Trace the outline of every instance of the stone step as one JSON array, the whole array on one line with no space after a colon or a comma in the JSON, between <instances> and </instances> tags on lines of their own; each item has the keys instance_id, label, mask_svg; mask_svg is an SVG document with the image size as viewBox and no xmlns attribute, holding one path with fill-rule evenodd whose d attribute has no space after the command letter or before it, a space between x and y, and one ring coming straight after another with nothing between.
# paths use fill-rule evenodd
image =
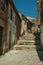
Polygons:
<instances>
[{"instance_id":1,"label":"stone step","mask_svg":"<svg viewBox=\"0 0 43 65\"><path fill-rule=\"evenodd\" d=\"M26 34L20 37L19 39L26 40L34 40L35 38L34 34L30 33L29 33L27 34Z\"/></svg>"},{"instance_id":2,"label":"stone step","mask_svg":"<svg viewBox=\"0 0 43 65\"><path fill-rule=\"evenodd\" d=\"M12 48L15 50L42 50L40 45L16 45Z\"/></svg>"},{"instance_id":3,"label":"stone step","mask_svg":"<svg viewBox=\"0 0 43 65\"><path fill-rule=\"evenodd\" d=\"M41 42L38 41L32 40L18 40L17 44L22 45L36 45Z\"/></svg>"},{"instance_id":4,"label":"stone step","mask_svg":"<svg viewBox=\"0 0 43 65\"><path fill-rule=\"evenodd\" d=\"M27 43L23 42L25 43L21 42L17 44L22 45L35 45L35 43L31 42L25 42Z\"/></svg>"},{"instance_id":5,"label":"stone step","mask_svg":"<svg viewBox=\"0 0 43 65\"><path fill-rule=\"evenodd\" d=\"M24 45L31 44L35 44L35 40L18 40L17 44L23 45L24 43Z\"/></svg>"}]
</instances>

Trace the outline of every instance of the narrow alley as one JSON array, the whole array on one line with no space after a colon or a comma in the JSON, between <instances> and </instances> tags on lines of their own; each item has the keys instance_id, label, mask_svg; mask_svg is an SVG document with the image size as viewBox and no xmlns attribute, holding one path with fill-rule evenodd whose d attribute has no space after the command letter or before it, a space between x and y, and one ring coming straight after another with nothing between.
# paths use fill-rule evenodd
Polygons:
<instances>
[{"instance_id":1,"label":"narrow alley","mask_svg":"<svg viewBox=\"0 0 43 65\"><path fill-rule=\"evenodd\" d=\"M28 51L22 50L11 50L11 51L0 57L0 65L43 65L43 52L42 51L38 51L40 54L40 56L42 60L41 61L36 50L32 51L33 50L30 51L26 50Z\"/></svg>"},{"instance_id":2,"label":"narrow alley","mask_svg":"<svg viewBox=\"0 0 43 65\"><path fill-rule=\"evenodd\" d=\"M14 45L12 50L7 53L4 55L0 56L0 65L43 65L43 51L39 44L35 44L35 39L34 41L35 36L31 33L27 33L29 34L24 35L21 37L20 38L17 43L19 44ZM27 37L26 38L26 36L27 36ZM31 36L31 37L30 38L30 36ZM31 41L30 42L30 40L31 40Z\"/></svg>"},{"instance_id":3,"label":"narrow alley","mask_svg":"<svg viewBox=\"0 0 43 65\"><path fill-rule=\"evenodd\" d=\"M43 65L43 0L25 0L21 1L23 0L17 0L19 1L15 0L0 0L0 65Z\"/></svg>"}]
</instances>

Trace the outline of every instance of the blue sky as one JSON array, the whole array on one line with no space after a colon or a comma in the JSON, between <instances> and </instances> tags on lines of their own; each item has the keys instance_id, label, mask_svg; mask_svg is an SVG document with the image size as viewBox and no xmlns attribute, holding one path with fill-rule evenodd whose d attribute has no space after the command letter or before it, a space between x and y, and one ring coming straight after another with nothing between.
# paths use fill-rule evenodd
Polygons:
<instances>
[{"instance_id":1,"label":"blue sky","mask_svg":"<svg viewBox=\"0 0 43 65\"><path fill-rule=\"evenodd\" d=\"M37 0L14 0L14 4L15 4L18 11L26 16L32 17L33 18L37 18L38 13L37 8Z\"/></svg>"}]
</instances>

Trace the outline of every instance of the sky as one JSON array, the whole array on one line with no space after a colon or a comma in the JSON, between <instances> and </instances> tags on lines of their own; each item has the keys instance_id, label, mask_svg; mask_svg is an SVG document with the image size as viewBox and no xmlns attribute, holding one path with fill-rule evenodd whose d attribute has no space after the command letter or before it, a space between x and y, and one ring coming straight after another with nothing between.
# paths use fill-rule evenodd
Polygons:
<instances>
[{"instance_id":1,"label":"sky","mask_svg":"<svg viewBox=\"0 0 43 65\"><path fill-rule=\"evenodd\" d=\"M37 5L37 0L13 0L16 7L18 11L19 12L23 14L28 17L28 16L33 18L37 18L38 14Z\"/></svg>"}]
</instances>

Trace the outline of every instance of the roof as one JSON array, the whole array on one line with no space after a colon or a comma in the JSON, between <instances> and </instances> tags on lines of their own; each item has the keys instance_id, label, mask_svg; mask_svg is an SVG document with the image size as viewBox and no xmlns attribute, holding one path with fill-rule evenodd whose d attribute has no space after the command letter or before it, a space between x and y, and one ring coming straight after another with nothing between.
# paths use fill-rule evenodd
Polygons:
<instances>
[{"instance_id":1,"label":"roof","mask_svg":"<svg viewBox=\"0 0 43 65\"><path fill-rule=\"evenodd\" d=\"M33 24L30 19L29 19L25 16L23 14L19 13L19 14L21 18L22 21L23 19L26 23L30 22L28 23Z\"/></svg>"},{"instance_id":2,"label":"roof","mask_svg":"<svg viewBox=\"0 0 43 65\"><path fill-rule=\"evenodd\" d=\"M35 18L27 17L27 19L31 21L33 23L34 23L38 20Z\"/></svg>"}]
</instances>

